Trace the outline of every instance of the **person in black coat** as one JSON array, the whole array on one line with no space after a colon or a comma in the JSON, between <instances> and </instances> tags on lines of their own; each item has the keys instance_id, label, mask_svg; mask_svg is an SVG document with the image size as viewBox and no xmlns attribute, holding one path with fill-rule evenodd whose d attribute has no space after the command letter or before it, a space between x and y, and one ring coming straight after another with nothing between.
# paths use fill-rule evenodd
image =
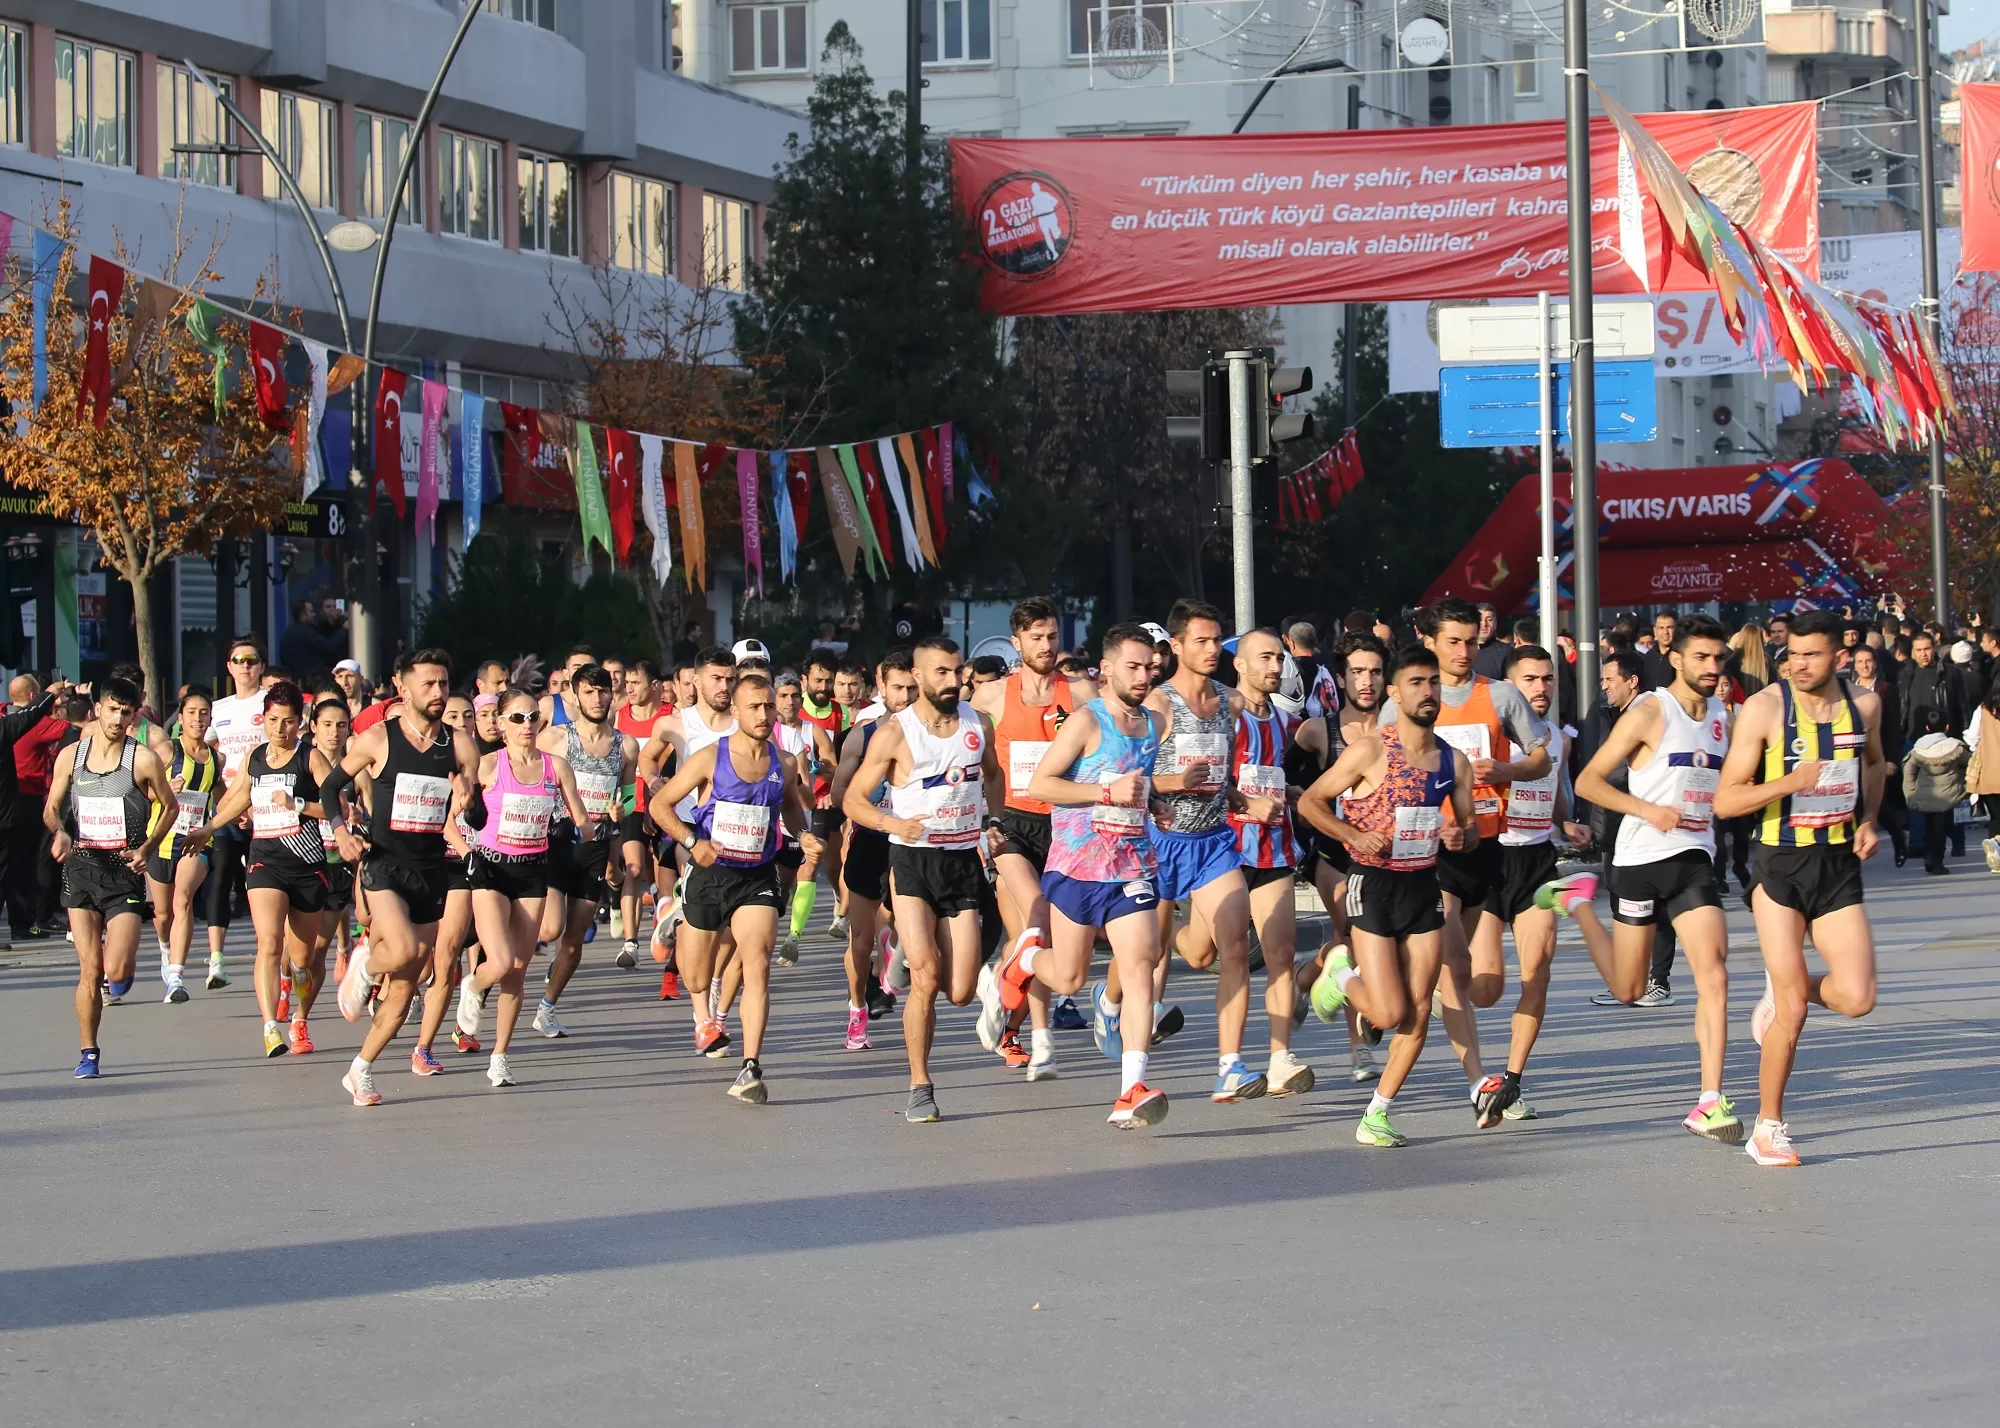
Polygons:
<instances>
[{"instance_id":1,"label":"person in black coat","mask_svg":"<svg viewBox=\"0 0 2000 1428\"><path fill-rule=\"evenodd\" d=\"M41 799L23 797L20 793L13 746L17 740L51 713L59 695L66 696L69 686L59 680L43 692L32 675L18 675L9 687L10 705L7 713L0 717L0 889L12 889L16 882L32 888L36 870L32 866L42 821ZM8 898L17 913L29 900ZM11 950L11 941L0 942L0 950ZM26 926L15 926L13 932L25 935ZM16 861L25 861L29 866L15 866Z\"/></svg>"},{"instance_id":2,"label":"person in black coat","mask_svg":"<svg viewBox=\"0 0 2000 1428\"><path fill-rule=\"evenodd\" d=\"M1943 714L1945 731L1956 737L1964 733L1968 710L1964 700L1961 681L1941 657L1935 637L1927 631L1919 631L1912 639L1910 660L1902 669L1900 676L1901 744L1897 752L1899 757L1923 730L1929 714L1933 711Z\"/></svg>"}]
</instances>

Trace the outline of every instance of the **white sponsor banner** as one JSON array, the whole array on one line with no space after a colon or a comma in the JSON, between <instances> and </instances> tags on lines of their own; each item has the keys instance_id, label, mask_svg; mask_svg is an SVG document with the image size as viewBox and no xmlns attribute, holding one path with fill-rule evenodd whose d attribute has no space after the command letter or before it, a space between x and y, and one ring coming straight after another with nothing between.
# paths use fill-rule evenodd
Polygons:
<instances>
[{"instance_id":1,"label":"white sponsor banner","mask_svg":"<svg viewBox=\"0 0 2000 1428\"><path fill-rule=\"evenodd\" d=\"M1654 295L1657 324L1656 369L1661 377L1760 370L1760 365L1729 333L1715 292L1709 291ZM1917 232L1906 232L1821 239L1821 282L1835 290L1906 308L1915 304L1922 280ZM1449 303L1398 302L1388 304L1389 379L1391 392L1436 391L1439 378L1436 308L1464 304L1462 300ZM1950 227L1939 231L1939 264L1942 275L1956 271L1961 231ZM1533 299L1497 299L1493 305L1508 305Z\"/></svg>"}]
</instances>

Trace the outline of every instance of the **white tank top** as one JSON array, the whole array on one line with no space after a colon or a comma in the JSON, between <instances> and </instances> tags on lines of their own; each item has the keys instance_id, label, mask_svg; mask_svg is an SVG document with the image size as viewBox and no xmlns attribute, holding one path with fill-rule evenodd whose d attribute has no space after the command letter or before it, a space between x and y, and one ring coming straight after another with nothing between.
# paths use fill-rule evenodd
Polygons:
<instances>
[{"instance_id":1,"label":"white tank top","mask_svg":"<svg viewBox=\"0 0 2000 1428\"><path fill-rule=\"evenodd\" d=\"M1636 798L1678 810L1680 819L1674 831L1663 833L1641 818L1627 816L1620 823L1613 860L1616 866L1632 866L1658 862L1692 850L1713 857L1713 802L1727 745L1727 716L1724 701L1711 695L1702 719L1689 718L1674 695L1661 688L1650 695L1664 712L1661 739L1644 766L1629 771L1629 792Z\"/></svg>"},{"instance_id":2,"label":"white tank top","mask_svg":"<svg viewBox=\"0 0 2000 1428\"><path fill-rule=\"evenodd\" d=\"M737 731L737 721L733 718L727 719L725 727L713 729L697 714L695 706L688 706L679 711L684 747L684 758L691 758L705 748L718 744L727 736ZM699 801L691 794L682 799L675 807L676 816L684 822L691 823Z\"/></svg>"},{"instance_id":3,"label":"white tank top","mask_svg":"<svg viewBox=\"0 0 2000 1428\"><path fill-rule=\"evenodd\" d=\"M982 770L986 738L979 714L961 705L958 726L948 735L940 738L924 726L913 705L894 716L907 742L913 763L909 781L889 787L891 815L924 820L925 836L913 841L892 833L892 842L906 846L954 849L972 849L980 839L984 810Z\"/></svg>"},{"instance_id":4,"label":"white tank top","mask_svg":"<svg viewBox=\"0 0 2000 1428\"><path fill-rule=\"evenodd\" d=\"M1549 728L1550 771L1535 781L1516 781L1506 790L1503 804L1504 816L1499 842L1506 846L1537 846L1549 842L1552 835L1555 801L1567 748L1567 740L1561 729L1551 724ZM1528 752L1509 741L1508 761L1518 762L1528 758Z\"/></svg>"}]
</instances>

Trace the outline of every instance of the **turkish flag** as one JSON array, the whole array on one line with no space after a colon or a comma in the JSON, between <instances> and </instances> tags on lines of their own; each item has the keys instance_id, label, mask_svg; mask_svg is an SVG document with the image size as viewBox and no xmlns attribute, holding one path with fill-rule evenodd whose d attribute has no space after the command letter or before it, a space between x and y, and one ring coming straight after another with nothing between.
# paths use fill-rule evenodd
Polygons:
<instances>
[{"instance_id":1,"label":"turkish flag","mask_svg":"<svg viewBox=\"0 0 2000 1428\"><path fill-rule=\"evenodd\" d=\"M698 482L704 487L712 475L732 464L728 448L719 442L712 442L696 448L696 467Z\"/></svg>"},{"instance_id":2,"label":"turkish flag","mask_svg":"<svg viewBox=\"0 0 2000 1428\"><path fill-rule=\"evenodd\" d=\"M787 456L787 482L791 499L791 513L797 542L802 545L806 536L812 480L812 452L792 449Z\"/></svg>"},{"instance_id":3,"label":"turkish flag","mask_svg":"<svg viewBox=\"0 0 2000 1428\"><path fill-rule=\"evenodd\" d=\"M380 376L374 417L372 443L374 481L370 494L371 510L374 503L374 487L387 486L393 507L399 520L405 516L405 499L401 436L402 411L407 385L406 373L385 367Z\"/></svg>"},{"instance_id":4,"label":"turkish flag","mask_svg":"<svg viewBox=\"0 0 2000 1428\"><path fill-rule=\"evenodd\" d=\"M606 428L607 496L617 558L621 564L626 562L634 538L634 511L638 458L637 441L631 431L617 428Z\"/></svg>"},{"instance_id":5,"label":"turkish flag","mask_svg":"<svg viewBox=\"0 0 2000 1428\"><path fill-rule=\"evenodd\" d=\"M275 431L287 430L290 424L287 417L288 389L283 373L286 336L276 328L253 320L250 324L250 349L255 378L256 401L260 419L266 427Z\"/></svg>"},{"instance_id":6,"label":"turkish flag","mask_svg":"<svg viewBox=\"0 0 2000 1428\"><path fill-rule=\"evenodd\" d=\"M126 276L124 269L108 259L92 256L89 269L88 323L85 364L78 392L77 416L82 417L87 399L94 404L93 423L101 429L106 419L111 383L109 340L110 321L117 310Z\"/></svg>"},{"instance_id":7,"label":"turkish flag","mask_svg":"<svg viewBox=\"0 0 2000 1428\"><path fill-rule=\"evenodd\" d=\"M922 475L931 524L935 550L942 551L946 547L945 498L939 452L939 433L937 428L926 428L920 434Z\"/></svg>"},{"instance_id":8,"label":"turkish flag","mask_svg":"<svg viewBox=\"0 0 2000 1428\"><path fill-rule=\"evenodd\" d=\"M893 545L882 478L872 443L855 443L853 448L857 464L861 473L865 500L885 566L893 564Z\"/></svg>"}]
</instances>

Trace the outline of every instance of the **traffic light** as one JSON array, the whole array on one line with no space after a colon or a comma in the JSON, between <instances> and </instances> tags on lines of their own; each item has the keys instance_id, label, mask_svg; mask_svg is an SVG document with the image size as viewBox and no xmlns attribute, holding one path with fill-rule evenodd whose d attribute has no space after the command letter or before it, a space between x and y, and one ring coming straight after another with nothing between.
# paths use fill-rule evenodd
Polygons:
<instances>
[{"instance_id":1,"label":"traffic light","mask_svg":"<svg viewBox=\"0 0 2000 1428\"><path fill-rule=\"evenodd\" d=\"M1283 412L1282 399L1309 391L1313 383L1310 367L1272 368L1274 350L1264 348L1230 352L1210 352L1200 370L1170 370L1166 375L1168 395L1179 401L1199 403L1200 415L1168 417L1169 440L1199 444L1201 460L1222 465L1230 460L1232 419L1245 421L1251 458L1260 462L1270 459L1282 443L1310 438L1314 432L1313 418L1308 414ZM1249 399L1239 419L1231 416L1231 371L1242 368L1248 381Z\"/></svg>"},{"instance_id":2,"label":"traffic light","mask_svg":"<svg viewBox=\"0 0 2000 1428\"><path fill-rule=\"evenodd\" d=\"M1314 434L1314 421L1311 413L1287 413L1282 410L1283 398L1303 394L1313 387L1313 379L1310 367L1290 367L1270 371L1267 388L1268 426L1256 436L1259 443L1253 450L1260 459L1273 455L1280 444L1292 441L1310 439Z\"/></svg>"},{"instance_id":3,"label":"traffic light","mask_svg":"<svg viewBox=\"0 0 2000 1428\"><path fill-rule=\"evenodd\" d=\"M1169 370L1166 375L1168 395L1178 401L1199 403L1200 416L1170 416L1167 421L1169 441L1199 443L1201 460L1215 464L1228 460L1228 374L1226 364L1210 359L1200 370Z\"/></svg>"}]
</instances>

